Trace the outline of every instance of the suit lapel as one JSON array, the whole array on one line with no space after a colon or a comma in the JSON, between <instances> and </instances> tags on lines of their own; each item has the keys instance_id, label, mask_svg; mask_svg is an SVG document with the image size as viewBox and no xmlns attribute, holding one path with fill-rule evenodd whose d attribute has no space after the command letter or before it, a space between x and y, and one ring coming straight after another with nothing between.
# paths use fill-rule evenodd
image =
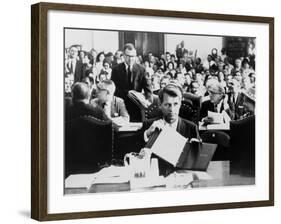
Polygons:
<instances>
[{"instance_id":1,"label":"suit lapel","mask_svg":"<svg viewBox=\"0 0 281 224\"><path fill-rule=\"evenodd\" d=\"M182 128L183 123L181 118L179 116L178 118L178 122L176 130L178 132L180 132L180 130L183 130L183 126Z\"/></svg>"},{"instance_id":2,"label":"suit lapel","mask_svg":"<svg viewBox=\"0 0 281 224\"><path fill-rule=\"evenodd\" d=\"M240 105L243 99L243 97L241 93L238 93L238 95L235 105L236 106Z\"/></svg>"}]
</instances>

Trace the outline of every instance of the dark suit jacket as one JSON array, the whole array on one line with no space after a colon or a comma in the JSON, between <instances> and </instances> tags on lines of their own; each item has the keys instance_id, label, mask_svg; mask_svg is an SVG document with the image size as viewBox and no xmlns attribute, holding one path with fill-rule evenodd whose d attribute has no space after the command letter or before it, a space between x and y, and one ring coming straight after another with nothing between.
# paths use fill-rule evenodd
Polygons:
<instances>
[{"instance_id":1,"label":"dark suit jacket","mask_svg":"<svg viewBox=\"0 0 281 224\"><path fill-rule=\"evenodd\" d=\"M111 104L111 117L118 117L120 116L129 120L129 115L128 113L123 99L114 96L112 101ZM91 103L93 106L97 106L102 109L103 109L104 106L102 102L97 98L96 98L92 100Z\"/></svg>"},{"instance_id":2,"label":"dark suit jacket","mask_svg":"<svg viewBox=\"0 0 281 224\"><path fill-rule=\"evenodd\" d=\"M79 60L77 60L76 63L74 74L74 82L81 82L83 78L84 69L83 68L83 63Z\"/></svg>"},{"instance_id":3,"label":"dark suit jacket","mask_svg":"<svg viewBox=\"0 0 281 224\"><path fill-rule=\"evenodd\" d=\"M143 89L146 97L146 98L150 98L152 93L152 90L150 81L146 78L145 73L145 68L142 66L138 64L134 64L132 70L132 81L131 85L128 81L126 68L125 63L121 63L114 67L112 71L112 75L111 78L114 82L116 86L116 90L115 95L124 99L125 99L129 90L135 90L141 93Z\"/></svg>"},{"instance_id":4,"label":"dark suit jacket","mask_svg":"<svg viewBox=\"0 0 281 224\"><path fill-rule=\"evenodd\" d=\"M231 112L232 110L233 115L233 119L236 120L240 119L240 116L242 116L243 111L240 110L239 107L243 107L244 102L244 98L242 93L238 93L238 95L236 101L237 102L233 102L231 95L229 94L228 102Z\"/></svg>"},{"instance_id":5,"label":"dark suit jacket","mask_svg":"<svg viewBox=\"0 0 281 224\"><path fill-rule=\"evenodd\" d=\"M176 55L178 60L180 60L183 56L184 53L188 53L188 50L185 48L177 48L176 51Z\"/></svg>"},{"instance_id":6,"label":"dark suit jacket","mask_svg":"<svg viewBox=\"0 0 281 224\"><path fill-rule=\"evenodd\" d=\"M179 117L178 120L177 129L176 129L178 133L179 133L186 138L189 138L189 141L191 138L195 138L199 139L199 134L198 130L197 125L190 121L183 119ZM149 140L144 147L151 148L161 131L157 130L153 133ZM145 122L144 123L142 129L142 136L144 135L144 131L148 129L152 124L155 120L159 120L157 119L153 119Z\"/></svg>"},{"instance_id":7,"label":"dark suit jacket","mask_svg":"<svg viewBox=\"0 0 281 224\"><path fill-rule=\"evenodd\" d=\"M200 120L208 115L208 111L216 112L215 109L215 107L213 103L209 100L208 100L204 102L203 101L200 111ZM234 116L232 109L231 111L231 108L227 109L225 111L229 116L232 120ZM224 110L223 106L225 105L222 104L220 113Z\"/></svg>"},{"instance_id":8,"label":"dark suit jacket","mask_svg":"<svg viewBox=\"0 0 281 224\"><path fill-rule=\"evenodd\" d=\"M69 121L82 116L92 116L101 120L108 120L108 119L104 113L100 108L96 108L89 104L85 104L84 102L77 102L79 103L74 103L67 108L65 108L65 121Z\"/></svg>"}]
</instances>

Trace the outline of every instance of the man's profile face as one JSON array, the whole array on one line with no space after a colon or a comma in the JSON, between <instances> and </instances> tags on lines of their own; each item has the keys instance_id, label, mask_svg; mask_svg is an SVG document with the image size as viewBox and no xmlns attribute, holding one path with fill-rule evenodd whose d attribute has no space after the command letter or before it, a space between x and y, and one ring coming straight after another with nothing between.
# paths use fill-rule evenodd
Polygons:
<instances>
[{"instance_id":1,"label":"man's profile face","mask_svg":"<svg viewBox=\"0 0 281 224\"><path fill-rule=\"evenodd\" d=\"M166 122L171 123L175 122L178 117L181 104L181 100L179 96L175 97L169 95L165 93L163 95L163 102L162 102L160 107L162 111L163 115L164 118Z\"/></svg>"},{"instance_id":2,"label":"man's profile face","mask_svg":"<svg viewBox=\"0 0 281 224\"><path fill-rule=\"evenodd\" d=\"M132 50L126 49L124 53L125 55L125 63L130 66L132 66L136 61L136 51L137 50L133 49Z\"/></svg>"}]
</instances>

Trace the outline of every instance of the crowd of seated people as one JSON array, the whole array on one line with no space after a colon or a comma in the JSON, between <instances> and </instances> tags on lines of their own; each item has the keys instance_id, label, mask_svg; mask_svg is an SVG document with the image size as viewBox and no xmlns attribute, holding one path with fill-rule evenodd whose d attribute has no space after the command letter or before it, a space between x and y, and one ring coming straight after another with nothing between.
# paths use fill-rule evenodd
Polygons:
<instances>
[{"instance_id":1,"label":"crowd of seated people","mask_svg":"<svg viewBox=\"0 0 281 224\"><path fill-rule=\"evenodd\" d=\"M160 129L167 128L174 129L184 137L190 139L200 139L198 122L188 119L194 113L188 113L183 109L187 101L186 96L199 99L198 108L198 119L203 122L210 121L209 111L228 114L231 120L245 120L255 114L255 73L252 61L248 57L231 59L225 54L218 55L218 49L213 49L207 58L199 58L184 47L184 41L176 47L175 54L167 52L158 58L151 53L147 55L138 55L133 44L126 44L122 51L118 50L115 54L108 52L98 52L93 49L88 52L80 50L74 45L65 51L65 87L66 99L71 100L65 108L65 120L68 124L79 117L88 116L105 121L111 120L114 127L119 127L123 124L135 120L130 119L135 115L127 93L132 90L143 94L144 99L153 104L156 97L159 111L155 117L143 121L142 128L130 142L125 138L125 144L119 142L120 146L114 142L114 153L119 153L115 157L119 159L123 156L122 152L128 152L134 149L151 148Z\"/></svg>"},{"instance_id":2,"label":"crowd of seated people","mask_svg":"<svg viewBox=\"0 0 281 224\"><path fill-rule=\"evenodd\" d=\"M223 48L220 55L215 47L206 58L201 58L197 56L197 51L193 52L186 49L183 42L176 46L175 53L166 52L158 58L150 52L146 55L137 55L136 50L132 44L126 44L122 52L119 50L114 53L110 52L98 52L94 49L87 51L80 50L74 45L65 50L65 92L70 93L76 83L86 83L91 93L89 103L95 107L100 106L100 102L105 100L106 96L102 96L102 91L107 92L110 105L114 101L121 105L122 112L120 112L125 120L130 119L125 106L126 102L126 95L129 90L135 90L143 93L149 101L151 96L157 96L160 90L170 83L174 83L180 86L183 93L190 93L201 98L200 118L202 119L207 116L207 111L221 112L226 111L232 120L237 120L243 117L245 113L244 109L245 96L250 92L254 94L255 88L255 73L253 65L254 56L234 58L230 58ZM115 116L113 112L106 111L108 117L112 118ZM103 101L103 105L108 105Z\"/></svg>"}]
</instances>

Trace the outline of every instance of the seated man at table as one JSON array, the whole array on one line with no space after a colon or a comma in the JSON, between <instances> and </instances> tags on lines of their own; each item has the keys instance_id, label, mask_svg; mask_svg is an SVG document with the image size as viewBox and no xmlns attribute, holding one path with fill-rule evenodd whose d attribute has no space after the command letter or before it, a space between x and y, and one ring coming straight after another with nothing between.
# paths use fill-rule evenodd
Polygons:
<instances>
[{"instance_id":1,"label":"seated man at table","mask_svg":"<svg viewBox=\"0 0 281 224\"><path fill-rule=\"evenodd\" d=\"M226 113L232 120L234 116L233 113L229 106L228 96L225 93L225 89L224 87L218 80L214 79L210 79L207 84L207 91L209 95L209 100L204 101L202 104L200 112L200 118L203 122L207 122L212 123L212 122L208 116L208 111L219 113L226 112Z\"/></svg>"},{"instance_id":2,"label":"seated man at table","mask_svg":"<svg viewBox=\"0 0 281 224\"><path fill-rule=\"evenodd\" d=\"M163 88L159 92L160 108L162 112L162 116L160 119L152 120L143 123L143 128L144 132L143 137L144 135L144 141L147 142L146 148L150 148L154 142L149 140L153 133L158 130L158 134L162 129L163 127L168 126L174 129L183 136L188 139L195 138L199 138L198 130L196 124L190 121L183 119L179 117L179 111L181 106L182 96L182 92L181 87L173 83L170 83Z\"/></svg>"},{"instance_id":3,"label":"seated man at table","mask_svg":"<svg viewBox=\"0 0 281 224\"><path fill-rule=\"evenodd\" d=\"M114 93L116 88L114 82L111 80L103 80L98 84L97 89L97 98L93 99L91 102L92 105L103 110L106 116L118 125L121 125L129 122L129 115L125 106L123 99L122 99L118 97L114 96Z\"/></svg>"},{"instance_id":4,"label":"seated man at table","mask_svg":"<svg viewBox=\"0 0 281 224\"><path fill-rule=\"evenodd\" d=\"M90 90L87 84L82 82L78 82L73 85L71 93L72 95L72 102L70 106L65 109L65 121L69 121L77 118L81 116L92 116L101 120L107 120L107 118L104 113L100 108L96 108L89 104L90 96Z\"/></svg>"},{"instance_id":5,"label":"seated man at table","mask_svg":"<svg viewBox=\"0 0 281 224\"><path fill-rule=\"evenodd\" d=\"M181 106L182 96L182 91L181 87L174 83L170 83L162 89L159 92L160 108L162 112L162 116L158 119L148 121L143 123L142 132L142 137L144 141L145 148L139 153L143 155L147 153L151 153L150 149L154 143L163 128L169 127L175 130L184 137L190 140L195 138L198 139L200 138L197 126L193 122L183 119L179 117L179 111ZM159 161L159 169L160 175L166 176L175 169L171 164L161 159ZM169 139L172 141L174 139Z\"/></svg>"}]
</instances>

